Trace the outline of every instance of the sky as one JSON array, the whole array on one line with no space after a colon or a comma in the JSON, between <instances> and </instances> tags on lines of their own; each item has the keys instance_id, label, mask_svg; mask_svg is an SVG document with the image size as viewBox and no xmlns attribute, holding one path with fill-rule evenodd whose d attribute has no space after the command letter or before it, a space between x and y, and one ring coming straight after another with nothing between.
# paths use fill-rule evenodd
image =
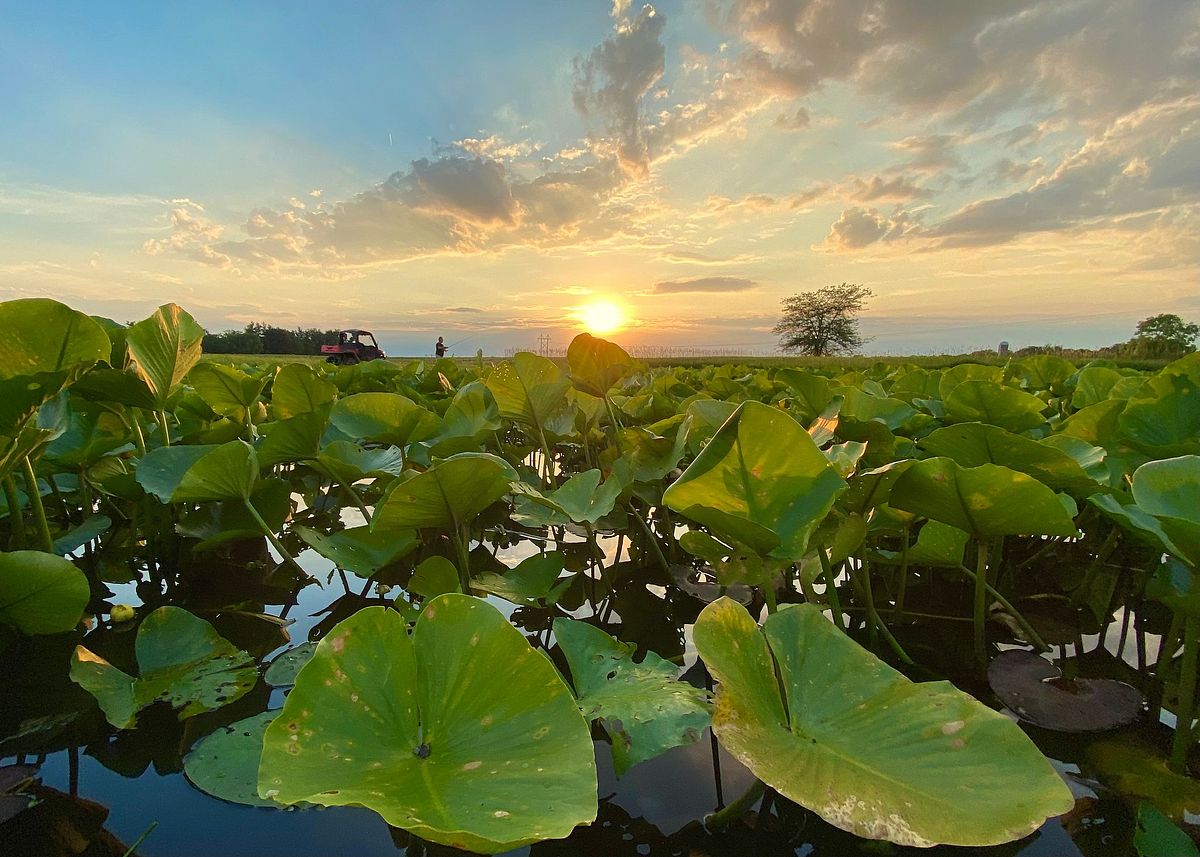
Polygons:
<instances>
[{"instance_id":1,"label":"sky","mask_svg":"<svg viewBox=\"0 0 1200 857\"><path fill-rule=\"evenodd\" d=\"M862 283L874 292L861 317L869 354L924 354L1023 345L1101 346L1129 338L1138 319L1167 311L1200 320L1200 2L1196 0L665 0L652 6L624 0L301 3L20 3L0 0L0 300L47 296L120 322L141 319L162 303L177 302L212 332L260 321L288 327L368 327L392 354L426 354L439 334L461 354L568 344L597 302L615 305L624 320L608 337L624 344L771 353L781 298L841 282Z\"/></svg>"}]
</instances>

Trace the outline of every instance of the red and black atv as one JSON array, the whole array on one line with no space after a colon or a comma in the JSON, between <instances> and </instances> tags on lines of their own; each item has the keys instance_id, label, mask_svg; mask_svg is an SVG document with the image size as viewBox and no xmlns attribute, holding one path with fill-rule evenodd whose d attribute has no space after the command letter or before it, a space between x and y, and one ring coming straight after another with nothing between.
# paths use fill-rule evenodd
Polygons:
<instances>
[{"instance_id":1,"label":"red and black atv","mask_svg":"<svg viewBox=\"0 0 1200 857\"><path fill-rule=\"evenodd\" d=\"M362 362L385 358L386 354L378 346L371 332L364 330L346 330L339 333L339 342L335 345L321 345L321 354L326 355L327 362L340 365L352 365Z\"/></svg>"}]
</instances>

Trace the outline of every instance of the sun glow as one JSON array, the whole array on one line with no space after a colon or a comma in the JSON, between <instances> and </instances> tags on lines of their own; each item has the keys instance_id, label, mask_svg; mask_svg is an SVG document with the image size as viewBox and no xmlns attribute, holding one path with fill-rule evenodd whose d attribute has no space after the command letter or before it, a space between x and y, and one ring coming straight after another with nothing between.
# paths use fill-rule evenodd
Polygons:
<instances>
[{"instance_id":1,"label":"sun glow","mask_svg":"<svg viewBox=\"0 0 1200 857\"><path fill-rule=\"evenodd\" d=\"M592 334L607 334L620 329L625 324L625 314L619 306L609 301L595 301L577 308L577 316L581 324Z\"/></svg>"}]
</instances>

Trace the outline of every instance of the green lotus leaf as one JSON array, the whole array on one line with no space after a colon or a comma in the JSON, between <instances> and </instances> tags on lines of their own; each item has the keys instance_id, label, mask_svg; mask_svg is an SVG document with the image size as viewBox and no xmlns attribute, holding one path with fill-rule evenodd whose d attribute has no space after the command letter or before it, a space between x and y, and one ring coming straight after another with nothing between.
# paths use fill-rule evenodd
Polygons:
<instances>
[{"instance_id":1,"label":"green lotus leaf","mask_svg":"<svg viewBox=\"0 0 1200 857\"><path fill-rule=\"evenodd\" d=\"M420 596L426 601L430 601L441 594L461 592L460 574L454 563L444 557L435 555L424 560L415 568L406 588L410 592Z\"/></svg>"},{"instance_id":2,"label":"green lotus leaf","mask_svg":"<svg viewBox=\"0 0 1200 857\"><path fill-rule=\"evenodd\" d=\"M1177 826L1151 803L1142 803L1137 807L1136 824L1133 843L1138 857L1200 857L1200 851L1189 835Z\"/></svg>"},{"instance_id":3,"label":"green lotus leaf","mask_svg":"<svg viewBox=\"0 0 1200 857\"><path fill-rule=\"evenodd\" d=\"M613 387L638 369L640 364L618 345L585 332L576 336L568 346L567 357L572 381L577 389L597 397L604 397Z\"/></svg>"},{"instance_id":4,"label":"green lotus leaf","mask_svg":"<svg viewBox=\"0 0 1200 857\"><path fill-rule=\"evenodd\" d=\"M1057 394L1064 384L1077 372L1077 368L1070 362L1056 355L1042 354L1011 362L1007 368L1007 374L1019 378L1023 387L1028 390L1049 390Z\"/></svg>"},{"instance_id":5,"label":"green lotus leaf","mask_svg":"<svg viewBox=\"0 0 1200 857\"><path fill-rule=\"evenodd\" d=\"M1124 377L1117 370L1101 366L1088 366L1079 371L1071 401L1072 407L1078 410L1100 403L1108 399L1113 388Z\"/></svg>"},{"instance_id":6,"label":"green lotus leaf","mask_svg":"<svg viewBox=\"0 0 1200 857\"><path fill-rule=\"evenodd\" d=\"M279 714L279 710L270 710L219 728L195 744L183 761L183 769L187 778L195 787L216 798L241 805L264 807L279 807L279 803L261 798L257 791L258 768L262 752L263 737L267 728Z\"/></svg>"},{"instance_id":7,"label":"green lotus leaf","mask_svg":"<svg viewBox=\"0 0 1200 857\"><path fill-rule=\"evenodd\" d=\"M351 484L365 478L396 476L402 472L404 459L403 452L397 447L393 446L365 449L350 441L339 440L332 442L325 447L312 465L343 484Z\"/></svg>"},{"instance_id":8,"label":"green lotus leaf","mask_svg":"<svg viewBox=\"0 0 1200 857\"><path fill-rule=\"evenodd\" d=\"M486 385L495 398L501 416L535 432L542 432L554 416L562 410L566 401L566 393L572 382L552 360L530 353L522 352L496 366L487 377Z\"/></svg>"},{"instance_id":9,"label":"green lotus leaf","mask_svg":"<svg viewBox=\"0 0 1200 857\"><path fill-rule=\"evenodd\" d=\"M894 398L874 396L853 387L837 388L837 394L842 397L840 415L861 421L876 421L881 422L893 431L897 430L916 414L915 409L906 402Z\"/></svg>"},{"instance_id":10,"label":"green lotus leaf","mask_svg":"<svg viewBox=\"0 0 1200 857\"><path fill-rule=\"evenodd\" d=\"M597 784L591 735L572 695L547 658L535 650L499 611L477 598L448 593L433 600L420 615L410 638L404 618L385 607L365 607L333 628L304 667L279 716L267 729L259 772L259 795L284 803L309 802L325 805L363 805L379 813L387 822L433 842L483 853L497 853L536 841L567 836L575 826L593 821L597 810Z\"/></svg>"},{"instance_id":11,"label":"green lotus leaf","mask_svg":"<svg viewBox=\"0 0 1200 857\"><path fill-rule=\"evenodd\" d=\"M618 777L640 762L654 758L671 748L697 742L709 724L711 711L707 693L678 680L679 668L649 650L640 662L633 661L636 645L619 641L603 631L584 622L558 617L553 624L554 635L567 660L580 709L588 720L599 720L611 740L614 765Z\"/></svg>"},{"instance_id":12,"label":"green lotus leaf","mask_svg":"<svg viewBox=\"0 0 1200 857\"><path fill-rule=\"evenodd\" d=\"M1081 467L1088 476L1100 485L1109 485L1112 477L1107 460L1107 451L1103 448L1089 443L1079 438L1063 434L1055 434L1041 439L1039 443L1067 454Z\"/></svg>"},{"instance_id":13,"label":"green lotus leaf","mask_svg":"<svg viewBox=\"0 0 1200 857\"><path fill-rule=\"evenodd\" d=\"M558 579L564 568L564 556L556 551L528 557L502 574L487 572L472 579L472 587L498 596L514 604L536 607L544 607L557 603L571 583L571 578Z\"/></svg>"},{"instance_id":14,"label":"green lotus leaf","mask_svg":"<svg viewBox=\"0 0 1200 857\"><path fill-rule=\"evenodd\" d=\"M227 641L207 622L178 607L164 606L153 611L144 618L138 629L135 645L139 676L134 679L82 645L76 646L70 669L70 678L93 695L111 724L120 729L132 728L139 711L160 700L179 710L181 719L217 709L242 697L257 684L258 670L253 658Z\"/></svg>"},{"instance_id":15,"label":"green lotus leaf","mask_svg":"<svg viewBox=\"0 0 1200 857\"><path fill-rule=\"evenodd\" d=\"M809 421L816 419L830 403L834 396L833 388L828 379L804 370L788 367L779 370L775 375L776 379L784 383L794 395L793 402L802 420Z\"/></svg>"},{"instance_id":16,"label":"green lotus leaf","mask_svg":"<svg viewBox=\"0 0 1200 857\"><path fill-rule=\"evenodd\" d=\"M305 642L281 652L271 661L264 675L264 680L273 687L285 687L293 685L300 670L313 656L317 644L313 642ZM256 775L258 755L256 753L254 771ZM261 733L259 739L259 748L261 751ZM272 716L277 712L271 712Z\"/></svg>"},{"instance_id":17,"label":"green lotus leaf","mask_svg":"<svg viewBox=\"0 0 1200 857\"><path fill-rule=\"evenodd\" d=\"M621 430L619 448L622 453L618 460L626 462L634 481L651 483L662 479L677 467L684 454L692 423L690 417L685 417L676 428L673 436L661 436L644 427L634 427Z\"/></svg>"},{"instance_id":18,"label":"green lotus leaf","mask_svg":"<svg viewBox=\"0 0 1200 857\"><path fill-rule=\"evenodd\" d=\"M908 553L908 562L910 566L918 566L956 568L962 567L965 548L970 537L969 533L957 527L934 520L928 520L921 528L914 543L910 545ZM898 551L878 550L877 560L892 564L900 564L902 560L902 552Z\"/></svg>"},{"instance_id":19,"label":"green lotus leaf","mask_svg":"<svg viewBox=\"0 0 1200 857\"><path fill-rule=\"evenodd\" d=\"M331 418L332 425L352 439L378 442L403 447L410 443L427 439L437 434L442 425L437 416L406 397L395 393L371 392L352 395L338 400L332 409Z\"/></svg>"},{"instance_id":20,"label":"green lotus leaf","mask_svg":"<svg viewBox=\"0 0 1200 857\"><path fill-rule=\"evenodd\" d=\"M1061 490L1085 497L1099 490L1103 487L1088 475L1075 459L1064 452L996 426L976 422L958 424L938 429L920 440L920 446L935 455L950 458L963 467L973 467L988 463L1001 465L1027 474L1056 490Z\"/></svg>"},{"instance_id":21,"label":"green lotus leaf","mask_svg":"<svg viewBox=\"0 0 1200 857\"><path fill-rule=\"evenodd\" d=\"M464 451L475 451L491 435L502 427L497 404L491 392L482 381L474 381L459 388L443 415L441 431L426 442L432 455L443 457Z\"/></svg>"},{"instance_id":22,"label":"green lotus leaf","mask_svg":"<svg viewBox=\"0 0 1200 857\"><path fill-rule=\"evenodd\" d=\"M91 591L86 577L74 564L62 557L38 551L21 550L10 552L0 552L0 623L28 635L65 633L74 630L81 620L90 599Z\"/></svg>"},{"instance_id":23,"label":"green lotus leaf","mask_svg":"<svg viewBox=\"0 0 1200 857\"><path fill-rule=\"evenodd\" d=\"M235 368L215 363L200 362L188 373L187 381L212 409L216 413L240 423L246 423L248 414L258 401L269 378L249 375Z\"/></svg>"},{"instance_id":24,"label":"green lotus leaf","mask_svg":"<svg viewBox=\"0 0 1200 857\"><path fill-rule=\"evenodd\" d=\"M51 299L35 298L0 302L0 379L59 376L63 379L80 369L108 359L111 348L110 340L102 327L92 318ZM46 386L50 397L59 391Z\"/></svg>"},{"instance_id":25,"label":"green lotus leaf","mask_svg":"<svg viewBox=\"0 0 1200 857\"><path fill-rule=\"evenodd\" d=\"M781 410L756 402L743 403L681 476L663 493L665 505L723 536L728 536L763 556L797 560L805 554L809 536L847 486L797 421Z\"/></svg>"},{"instance_id":26,"label":"green lotus leaf","mask_svg":"<svg viewBox=\"0 0 1200 857\"><path fill-rule=\"evenodd\" d=\"M686 415L691 418L691 429L687 438L689 449L696 454L702 447L725 422L738 406L734 403L710 399L698 399L691 402L686 409Z\"/></svg>"},{"instance_id":27,"label":"green lotus leaf","mask_svg":"<svg viewBox=\"0 0 1200 857\"><path fill-rule=\"evenodd\" d=\"M1133 503L1124 504L1113 495L1099 494L1087 498L1088 502L1097 508L1108 518L1146 542L1178 557L1184 558L1186 553L1184 549L1174 543L1170 535L1164 530L1160 521Z\"/></svg>"},{"instance_id":28,"label":"green lotus leaf","mask_svg":"<svg viewBox=\"0 0 1200 857\"><path fill-rule=\"evenodd\" d=\"M320 377L311 367L294 362L278 369L272 382L271 395L271 410L274 417L279 420L289 419L305 414L327 411L337 396L337 386Z\"/></svg>"},{"instance_id":29,"label":"green lotus leaf","mask_svg":"<svg viewBox=\"0 0 1200 857\"><path fill-rule=\"evenodd\" d=\"M838 499L839 507L851 513L866 515L871 509L887 503L892 487L908 467L916 462L911 459L903 459L866 471L861 471L849 478L847 491Z\"/></svg>"},{"instance_id":30,"label":"green lotus leaf","mask_svg":"<svg viewBox=\"0 0 1200 857\"><path fill-rule=\"evenodd\" d=\"M942 371L938 383L938 397L944 401L953 391L955 387L967 381L976 381L1001 382L1003 375L1001 367L967 363L957 365Z\"/></svg>"},{"instance_id":31,"label":"green lotus leaf","mask_svg":"<svg viewBox=\"0 0 1200 857\"><path fill-rule=\"evenodd\" d=\"M1047 405L1039 398L1023 391L987 380L967 380L955 386L944 400L944 405L947 419L953 422L980 422L1001 427L1013 432L1020 432L1045 424L1043 412Z\"/></svg>"},{"instance_id":32,"label":"green lotus leaf","mask_svg":"<svg viewBox=\"0 0 1200 857\"><path fill-rule=\"evenodd\" d=\"M986 464L964 469L949 458L934 458L918 462L906 470L893 486L889 501L892 507L955 526L981 539L1007 535L1051 535L1074 536L1077 532L1072 516L1056 494L1048 487L1030 476L999 465Z\"/></svg>"},{"instance_id":33,"label":"green lotus leaf","mask_svg":"<svg viewBox=\"0 0 1200 857\"><path fill-rule=\"evenodd\" d=\"M859 462L867 450L867 444L854 441L847 442L833 445L823 451L826 457L834 467L838 474L844 478L849 478L856 470Z\"/></svg>"},{"instance_id":34,"label":"green lotus leaf","mask_svg":"<svg viewBox=\"0 0 1200 857\"><path fill-rule=\"evenodd\" d=\"M92 368L71 386L72 395L78 395L99 403L120 404L135 408L154 409L156 402L154 396L145 382L132 368L125 370L106 367L102 365Z\"/></svg>"},{"instance_id":35,"label":"green lotus leaf","mask_svg":"<svg viewBox=\"0 0 1200 857\"><path fill-rule=\"evenodd\" d=\"M165 503L188 502L249 498L257 480L259 467L253 447L243 441L237 440L219 445L206 445L161 447L147 453L138 464L137 479L142 488Z\"/></svg>"},{"instance_id":36,"label":"green lotus leaf","mask_svg":"<svg viewBox=\"0 0 1200 857\"><path fill-rule=\"evenodd\" d=\"M567 519L576 523L596 524L598 520L611 512L628 481L616 472L601 485L602 472L598 469L591 469L572 476L556 490L547 493L520 481L513 483L512 488L514 495L557 512Z\"/></svg>"},{"instance_id":37,"label":"green lotus leaf","mask_svg":"<svg viewBox=\"0 0 1200 857\"><path fill-rule=\"evenodd\" d=\"M208 551L231 542L242 540L261 540L264 534L261 524L249 510L243 499L202 503L196 508L185 511L176 526L176 531L182 536L201 540L191 547L193 551ZM288 482L278 478L260 479L249 498L254 509L273 532L279 532L293 510L291 503L291 488Z\"/></svg>"},{"instance_id":38,"label":"green lotus leaf","mask_svg":"<svg viewBox=\"0 0 1200 857\"><path fill-rule=\"evenodd\" d=\"M70 554L104 534L112 527L112 520L106 516L93 514L78 525L73 527L53 541L54 554L61 556Z\"/></svg>"},{"instance_id":39,"label":"green lotus leaf","mask_svg":"<svg viewBox=\"0 0 1200 857\"><path fill-rule=\"evenodd\" d=\"M431 468L397 484L376 510L371 526L379 530L414 529L434 527L454 532L467 524L483 510L509 492L511 483L518 480L517 472L504 460L486 453L463 453L438 462Z\"/></svg>"},{"instance_id":40,"label":"green lotus leaf","mask_svg":"<svg viewBox=\"0 0 1200 857\"><path fill-rule=\"evenodd\" d=\"M145 384L152 396L155 410L165 410L168 399L200 359L202 351L201 344L204 331L185 310L172 303L161 307L148 318L131 326L126 335L126 344L134 372Z\"/></svg>"},{"instance_id":41,"label":"green lotus leaf","mask_svg":"<svg viewBox=\"0 0 1200 857\"><path fill-rule=\"evenodd\" d=\"M262 439L257 449L258 460L263 468L285 463L312 462L321 454L321 442L329 421L329 408L326 406L315 411L264 424L260 429Z\"/></svg>"},{"instance_id":42,"label":"green lotus leaf","mask_svg":"<svg viewBox=\"0 0 1200 857\"><path fill-rule=\"evenodd\" d=\"M1200 574L1194 568L1175 558L1168 558L1165 562L1161 563L1150 580L1146 584L1146 595L1164 604L1177 613L1200 618Z\"/></svg>"},{"instance_id":43,"label":"green lotus leaf","mask_svg":"<svg viewBox=\"0 0 1200 857\"><path fill-rule=\"evenodd\" d=\"M1110 399L1084 408L1071 415L1062 424L1061 433L1065 436L1074 437L1111 451L1115 448L1120 414L1126 406L1126 400Z\"/></svg>"},{"instance_id":44,"label":"green lotus leaf","mask_svg":"<svg viewBox=\"0 0 1200 857\"><path fill-rule=\"evenodd\" d=\"M1153 400L1136 399L1128 402L1118 419L1119 434L1133 446L1148 455L1159 457L1200 453L1200 394L1194 388L1187 391L1174 391Z\"/></svg>"},{"instance_id":45,"label":"green lotus leaf","mask_svg":"<svg viewBox=\"0 0 1200 857\"><path fill-rule=\"evenodd\" d=\"M698 652L719 683L712 725L722 745L768 785L831 823L862 837L915 846L942 844L983 847L1019 839L1074 805L1071 793L1038 750L1013 722L945 682L914 684L832 626L817 606L806 604L783 609L768 618L762 632L744 608L725 597L704 608L694 628Z\"/></svg>"},{"instance_id":46,"label":"green lotus leaf","mask_svg":"<svg viewBox=\"0 0 1200 857\"><path fill-rule=\"evenodd\" d=\"M308 527L298 526L292 529L306 544L338 567L366 578L371 577L381 569L400 559L416 548L419 543L416 533L412 531L376 531L367 526L351 528L326 535Z\"/></svg>"},{"instance_id":47,"label":"green lotus leaf","mask_svg":"<svg viewBox=\"0 0 1200 857\"><path fill-rule=\"evenodd\" d=\"M1130 803L1149 802L1175 823L1181 823L1188 817L1200 813L1200 784L1193 778L1173 772L1168 768L1166 759L1153 747L1136 738L1123 736L1093 741L1086 749L1081 767L1085 775L1099 779Z\"/></svg>"},{"instance_id":48,"label":"green lotus leaf","mask_svg":"<svg viewBox=\"0 0 1200 857\"><path fill-rule=\"evenodd\" d=\"M79 470L90 466L103 457L123 448L132 449L130 431L120 417L112 411L78 397L71 392L62 433L47 445L44 455L46 459L66 469Z\"/></svg>"},{"instance_id":49,"label":"green lotus leaf","mask_svg":"<svg viewBox=\"0 0 1200 857\"><path fill-rule=\"evenodd\" d=\"M1132 486L1133 496L1139 507L1157 517L1179 518L1200 524L1200 456L1189 455L1146 463L1135 471Z\"/></svg>"}]
</instances>

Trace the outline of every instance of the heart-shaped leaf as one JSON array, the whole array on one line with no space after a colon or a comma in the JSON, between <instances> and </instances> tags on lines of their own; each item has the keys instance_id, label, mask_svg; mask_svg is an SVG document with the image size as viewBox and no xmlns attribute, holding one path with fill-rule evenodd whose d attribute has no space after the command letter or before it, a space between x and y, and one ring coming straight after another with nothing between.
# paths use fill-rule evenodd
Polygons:
<instances>
[{"instance_id":1,"label":"heart-shaped leaf","mask_svg":"<svg viewBox=\"0 0 1200 857\"><path fill-rule=\"evenodd\" d=\"M743 607L725 598L706 607L695 624L695 641L700 655L719 683L712 726L723 746L765 783L831 823L866 838L922 847L940 843L967 846L992 845L1019 839L1073 806L1074 800L1058 775L1016 724L945 682L914 684L836 629L813 604L790 607L771 615L761 631Z\"/></svg>"},{"instance_id":2,"label":"heart-shaped leaf","mask_svg":"<svg viewBox=\"0 0 1200 857\"><path fill-rule=\"evenodd\" d=\"M334 627L302 670L277 719L267 728L259 774L259 795L285 803L304 801L326 805L362 805L377 811L387 822L433 842L484 853L499 853L535 841L566 836L575 826L596 818L597 784L590 732L571 693L553 667L496 609L470 595L446 594L435 599L421 612L411 638L401 614L383 607L366 607Z\"/></svg>"}]
</instances>

